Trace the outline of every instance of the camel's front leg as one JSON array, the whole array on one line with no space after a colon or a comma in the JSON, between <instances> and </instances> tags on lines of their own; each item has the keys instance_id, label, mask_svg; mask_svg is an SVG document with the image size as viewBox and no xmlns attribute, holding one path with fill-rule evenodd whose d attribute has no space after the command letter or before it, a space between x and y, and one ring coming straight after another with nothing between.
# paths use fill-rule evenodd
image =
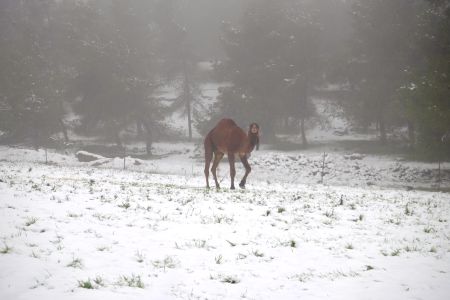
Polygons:
<instances>
[{"instance_id":1,"label":"camel's front leg","mask_svg":"<svg viewBox=\"0 0 450 300\"><path fill-rule=\"evenodd\" d=\"M246 155L240 155L241 162L242 162L245 168L245 174L241 181L239 185L241 188L245 188L246 181L247 177L251 171L251 168L248 162L247 157Z\"/></svg>"}]
</instances>

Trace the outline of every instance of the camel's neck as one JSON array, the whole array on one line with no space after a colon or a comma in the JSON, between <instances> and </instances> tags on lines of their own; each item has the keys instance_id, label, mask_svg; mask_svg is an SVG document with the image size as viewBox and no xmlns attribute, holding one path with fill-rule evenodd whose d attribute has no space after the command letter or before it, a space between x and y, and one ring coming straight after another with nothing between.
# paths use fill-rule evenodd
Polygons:
<instances>
[{"instance_id":1,"label":"camel's neck","mask_svg":"<svg viewBox=\"0 0 450 300\"><path fill-rule=\"evenodd\" d=\"M248 136L248 152L254 151L255 145L258 150L259 143L259 139L257 135L255 134L249 133Z\"/></svg>"}]
</instances>

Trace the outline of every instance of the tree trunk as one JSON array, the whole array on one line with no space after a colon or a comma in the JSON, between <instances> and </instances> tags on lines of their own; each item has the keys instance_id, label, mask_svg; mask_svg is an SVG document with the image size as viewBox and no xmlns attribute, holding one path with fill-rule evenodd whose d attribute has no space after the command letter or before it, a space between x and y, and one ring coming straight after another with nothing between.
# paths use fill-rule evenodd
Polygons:
<instances>
[{"instance_id":1,"label":"tree trunk","mask_svg":"<svg viewBox=\"0 0 450 300\"><path fill-rule=\"evenodd\" d=\"M191 106L191 94L188 77L186 62L184 62L184 95L185 99L187 116L188 120L188 133L189 141L192 141L192 125Z\"/></svg>"},{"instance_id":2,"label":"tree trunk","mask_svg":"<svg viewBox=\"0 0 450 300\"><path fill-rule=\"evenodd\" d=\"M121 141L120 135L120 131L119 129L115 129L114 132L114 138L116 143L119 148L122 148L123 146L122 142Z\"/></svg>"},{"instance_id":3,"label":"tree trunk","mask_svg":"<svg viewBox=\"0 0 450 300\"><path fill-rule=\"evenodd\" d=\"M40 133L39 127L38 126L34 126L36 127L32 129L32 137L33 145L36 151L39 150L41 142Z\"/></svg>"},{"instance_id":4,"label":"tree trunk","mask_svg":"<svg viewBox=\"0 0 450 300\"><path fill-rule=\"evenodd\" d=\"M59 123L61 128L61 130L63 134L65 142L68 143L70 141L68 136L68 132L66 127L62 119L59 119Z\"/></svg>"},{"instance_id":5,"label":"tree trunk","mask_svg":"<svg viewBox=\"0 0 450 300\"><path fill-rule=\"evenodd\" d=\"M151 131L149 131L147 132L146 141L146 149L147 155L152 155L152 136Z\"/></svg>"},{"instance_id":6,"label":"tree trunk","mask_svg":"<svg viewBox=\"0 0 450 300\"><path fill-rule=\"evenodd\" d=\"M141 120L136 120L137 136L138 137L142 137L143 135L143 125Z\"/></svg>"},{"instance_id":7,"label":"tree trunk","mask_svg":"<svg viewBox=\"0 0 450 300\"><path fill-rule=\"evenodd\" d=\"M146 138L146 149L147 155L152 155L151 146L152 148L152 134L150 125L147 120L141 120L141 122L146 130L147 133Z\"/></svg>"},{"instance_id":8,"label":"tree trunk","mask_svg":"<svg viewBox=\"0 0 450 300\"><path fill-rule=\"evenodd\" d=\"M303 117L301 117L300 124L300 128L301 132L302 142L303 146L307 146L308 145L306 136L305 127L305 118Z\"/></svg>"},{"instance_id":9,"label":"tree trunk","mask_svg":"<svg viewBox=\"0 0 450 300\"><path fill-rule=\"evenodd\" d=\"M408 131L408 138L409 140L410 146L412 149L415 145L415 130L414 123L412 121L408 121L407 123Z\"/></svg>"},{"instance_id":10,"label":"tree trunk","mask_svg":"<svg viewBox=\"0 0 450 300\"><path fill-rule=\"evenodd\" d=\"M380 117L378 122L380 135L380 141L382 145L385 145L387 141L387 135L385 125L385 123L382 117Z\"/></svg>"},{"instance_id":11,"label":"tree trunk","mask_svg":"<svg viewBox=\"0 0 450 300\"><path fill-rule=\"evenodd\" d=\"M189 141L192 141L192 124L191 109L191 105L190 96L188 93L186 104L187 108L186 106L188 121L188 131Z\"/></svg>"},{"instance_id":12,"label":"tree trunk","mask_svg":"<svg viewBox=\"0 0 450 300\"><path fill-rule=\"evenodd\" d=\"M301 133L302 139L302 143L305 147L308 145L306 137L305 122L305 120L307 116L307 111L308 107L307 103L308 97L308 83L309 85L308 78L308 73L306 72L303 79L302 94L301 105L300 126Z\"/></svg>"}]
</instances>

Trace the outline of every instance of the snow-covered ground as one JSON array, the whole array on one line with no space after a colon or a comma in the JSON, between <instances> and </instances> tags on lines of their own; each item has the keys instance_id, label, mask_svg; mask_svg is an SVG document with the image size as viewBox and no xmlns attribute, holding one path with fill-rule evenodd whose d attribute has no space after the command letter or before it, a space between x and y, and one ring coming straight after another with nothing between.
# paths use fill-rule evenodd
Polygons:
<instances>
[{"instance_id":1,"label":"snow-covered ground","mask_svg":"<svg viewBox=\"0 0 450 300\"><path fill-rule=\"evenodd\" d=\"M158 143L154 149L160 159L152 160L124 159L116 158L87 163L78 162L73 153L61 154L49 152L47 165L44 151L4 147L0 147L0 299L450 299L450 193L419 191L436 186L436 164L405 162L393 157L382 157L330 151L326 153L310 151L294 152L273 151L266 148L252 154L250 161L252 168L246 190L229 190L228 164L224 162L219 168L219 176L223 189L205 190L201 154L193 144L172 144ZM440 187L450 188L450 181L448 172L443 172ZM239 165L237 178L242 177L243 169Z\"/></svg>"}]
</instances>

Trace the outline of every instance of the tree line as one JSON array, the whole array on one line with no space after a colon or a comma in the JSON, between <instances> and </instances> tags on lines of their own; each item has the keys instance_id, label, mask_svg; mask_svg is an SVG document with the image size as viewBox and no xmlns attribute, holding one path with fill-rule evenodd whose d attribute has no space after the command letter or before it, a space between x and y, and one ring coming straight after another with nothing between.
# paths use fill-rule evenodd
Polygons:
<instances>
[{"instance_id":1,"label":"tree line","mask_svg":"<svg viewBox=\"0 0 450 300\"><path fill-rule=\"evenodd\" d=\"M273 1L254 1L246 11L239 26L230 23L225 26L223 42L228 58L217 67L222 76L234 84L221 91L217 109L218 115L227 114L237 116L242 120L255 119L262 124L266 134L273 134L282 127L292 124L298 127L304 144L308 144L305 129L305 120L314 117L315 109L311 99L316 94L320 94L319 87L337 83L339 89L332 95L349 118L356 124L364 128L375 126L378 132L380 143L387 143L388 133L397 128L408 128L408 144L422 154L432 156L438 154L450 156L449 136L450 128L450 34L450 0L367 0L314 2L289 0ZM349 24L333 22L332 16L350 19ZM336 26L343 28L349 26L343 35ZM340 36L340 40L334 40L330 35Z\"/></svg>"},{"instance_id":2,"label":"tree line","mask_svg":"<svg viewBox=\"0 0 450 300\"><path fill-rule=\"evenodd\" d=\"M146 141L149 153L154 134L164 130L162 120L170 107L160 105L152 95L157 88L172 80L182 69L186 69L184 46L185 32L171 17L175 1L144 1L140 0L122 1L57 1L53 0L31 1L4 0L0 5L1 34L0 89L2 112L1 130L7 133L6 142L30 139L36 144L58 131L64 132L65 140L69 139L67 132L67 113L73 113L80 117L74 128L83 134L100 133L112 139L121 147L120 132L130 126L135 126Z\"/></svg>"},{"instance_id":3,"label":"tree line","mask_svg":"<svg viewBox=\"0 0 450 300\"><path fill-rule=\"evenodd\" d=\"M188 117L189 138L194 124L204 134L220 117L229 116L244 124L254 121L260 123L267 140L275 140L277 134L288 131L298 133L304 144L308 143L307 126L317 114L312 98L325 93L343 109L347 117L362 128L375 127L381 143L388 143L389 133L398 128L407 128L408 144L421 154L450 156L450 37L450 0L338 0L322 1L300 0L246 0L239 21L223 22L219 36L223 54L214 61L214 79L229 84L219 89L219 97L212 107L196 110L193 104L199 96L195 64L204 58L193 53L189 30L177 21L177 6L180 0L80 1L51 0L33 1L3 0L0 5L0 130L4 132L3 141L40 140L60 130L68 140L67 128L84 133L100 133L121 144L120 132L132 127L146 143L149 154L153 140L168 131L164 117L175 109L183 107ZM178 98L169 105L163 105L154 92L169 82L180 89ZM70 111L80 117L76 124L68 124ZM339 87L331 92L323 88L332 85Z\"/></svg>"}]
</instances>

